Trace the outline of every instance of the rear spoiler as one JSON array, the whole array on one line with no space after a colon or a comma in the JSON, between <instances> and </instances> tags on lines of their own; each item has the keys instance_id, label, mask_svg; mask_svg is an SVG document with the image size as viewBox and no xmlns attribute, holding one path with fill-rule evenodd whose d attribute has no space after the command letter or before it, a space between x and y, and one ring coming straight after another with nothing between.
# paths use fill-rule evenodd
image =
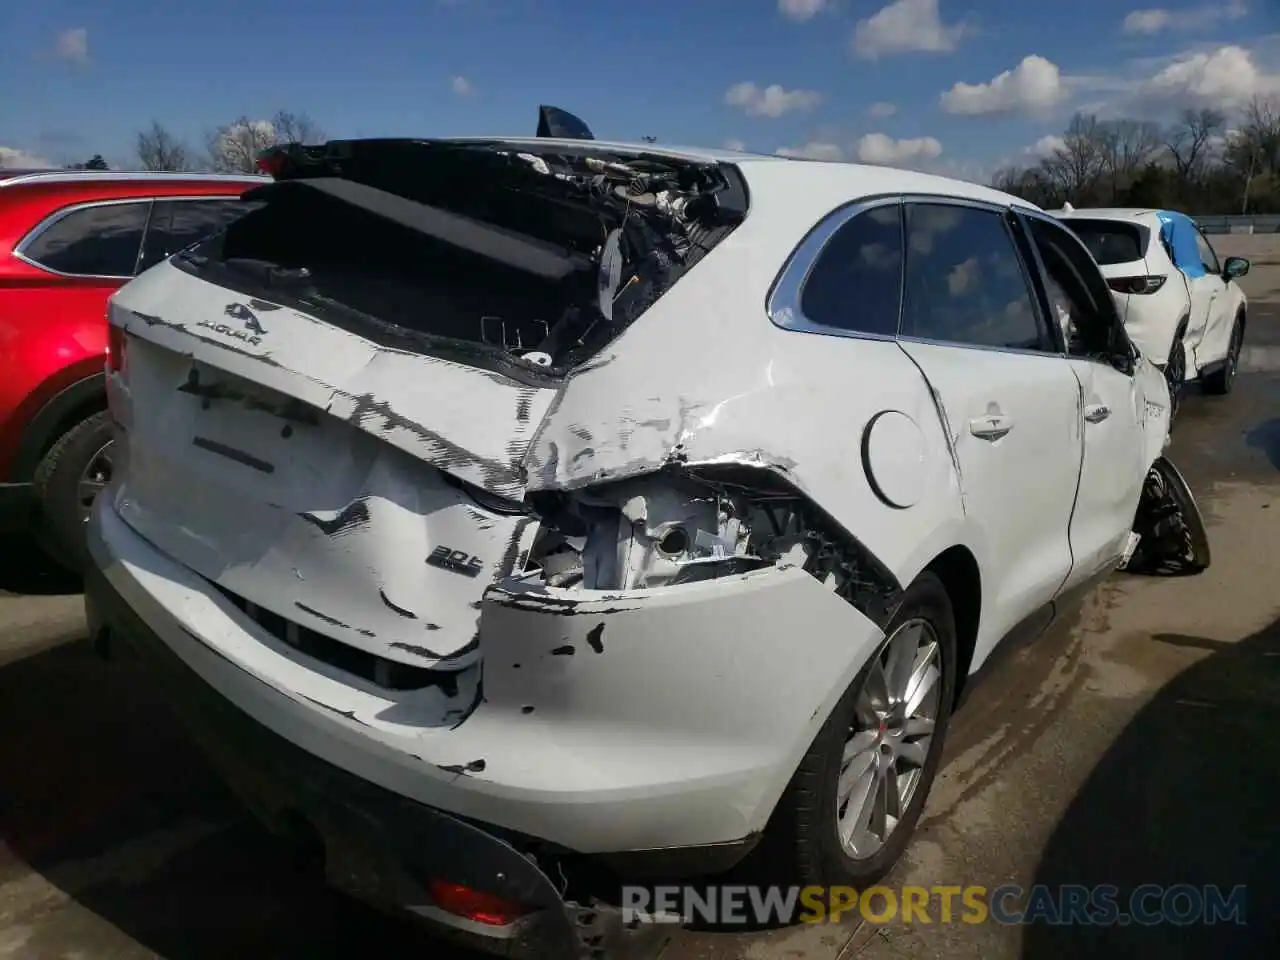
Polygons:
<instances>
[{"instance_id":1,"label":"rear spoiler","mask_svg":"<svg viewBox=\"0 0 1280 960\"><path fill-rule=\"evenodd\" d=\"M539 119L536 136L542 138L594 140L594 136L583 120L563 109L552 106L543 105L539 107Z\"/></svg>"},{"instance_id":2,"label":"rear spoiler","mask_svg":"<svg viewBox=\"0 0 1280 960\"><path fill-rule=\"evenodd\" d=\"M281 179L300 159L307 157L317 160L321 158L327 149L323 146L310 146L299 143L283 143L271 146L259 152L255 159L255 164L259 170L275 179ZM541 138L584 140L595 140L593 133L583 120L571 113L555 106L540 105L536 137Z\"/></svg>"}]
</instances>

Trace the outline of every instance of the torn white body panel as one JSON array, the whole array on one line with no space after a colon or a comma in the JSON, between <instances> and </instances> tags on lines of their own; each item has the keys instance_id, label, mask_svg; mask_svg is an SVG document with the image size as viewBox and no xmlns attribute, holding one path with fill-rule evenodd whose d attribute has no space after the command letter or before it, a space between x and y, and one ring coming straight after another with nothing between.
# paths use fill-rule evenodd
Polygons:
<instances>
[{"instance_id":1,"label":"torn white body panel","mask_svg":"<svg viewBox=\"0 0 1280 960\"><path fill-rule=\"evenodd\" d=\"M131 531L105 499L98 506L90 544L109 580L141 618L201 677L246 713L313 754L406 797L590 853L731 842L760 830L808 744L851 678L883 638L878 628L804 572L778 569L661 590L575 596L515 581L492 593L484 607L484 698L460 726L450 716L474 686L464 677L452 699L435 690L394 693L358 684L268 636L208 584ZM706 697L708 681L734 697ZM803 653L796 648L796 624L804 624Z\"/></svg>"},{"instance_id":2,"label":"torn white body panel","mask_svg":"<svg viewBox=\"0 0 1280 960\"><path fill-rule=\"evenodd\" d=\"M685 303L677 286L617 342L610 362L574 375L551 412L528 457L528 485L531 490L574 489L645 474L669 464L742 464L774 472L823 506L905 584L939 550L940 539L965 541L964 520L948 444L924 379L898 345L890 341L842 340L798 334L772 326L764 314L762 299L756 311L716 311L717 302L741 303L705 295L712 277L703 275L699 287L705 300ZM898 411L920 427L920 445L910 449L918 479L910 509L896 508L877 495L868 476L862 441L869 424L881 411ZM839 390L840 403L831 402L830 384L874 384L874 388ZM724 276L725 291L742 284L737 276ZM710 273L717 268L710 258L698 268ZM700 318L695 326L686 322L691 311Z\"/></svg>"},{"instance_id":3,"label":"torn white body panel","mask_svg":"<svg viewBox=\"0 0 1280 960\"><path fill-rule=\"evenodd\" d=\"M110 319L133 335L326 412L446 472L500 496L519 499L523 492L520 469L526 446L554 397L554 389L531 387L501 375L418 354L383 347L296 310L235 294L165 263L154 267L114 295ZM239 319L240 311L250 311L253 319Z\"/></svg>"},{"instance_id":4,"label":"torn white body panel","mask_svg":"<svg viewBox=\"0 0 1280 960\"><path fill-rule=\"evenodd\" d=\"M487 584L511 572L536 531L508 500L520 497L522 452L554 393L442 361L388 350L292 310L254 306L260 344L245 346L201 325L224 312L206 292L219 289L164 264L131 285L112 305L113 319L132 334L129 378L111 376L112 404L126 431L129 466L121 470L113 498L122 517L147 539L238 598L360 650L419 667L475 654L480 599ZM480 501L452 476L508 501L505 506ZM139 315L129 306L140 302L163 313Z\"/></svg>"}]
</instances>

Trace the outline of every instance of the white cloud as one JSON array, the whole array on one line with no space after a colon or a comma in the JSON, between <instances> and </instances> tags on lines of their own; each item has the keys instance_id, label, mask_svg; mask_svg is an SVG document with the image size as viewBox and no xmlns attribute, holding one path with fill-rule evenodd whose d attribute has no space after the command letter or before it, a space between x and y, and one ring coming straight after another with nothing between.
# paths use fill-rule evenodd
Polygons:
<instances>
[{"instance_id":1,"label":"white cloud","mask_svg":"<svg viewBox=\"0 0 1280 960\"><path fill-rule=\"evenodd\" d=\"M722 147L727 150L741 152L746 150L745 142L740 139L734 138L729 138L724 141Z\"/></svg>"},{"instance_id":2,"label":"white cloud","mask_svg":"<svg viewBox=\"0 0 1280 960\"><path fill-rule=\"evenodd\" d=\"M42 168L53 166L49 160L41 156L20 149L0 146L0 169Z\"/></svg>"},{"instance_id":3,"label":"white cloud","mask_svg":"<svg viewBox=\"0 0 1280 960\"><path fill-rule=\"evenodd\" d=\"M871 133L861 137L856 146L856 154L859 160L865 163L874 164L907 166L919 164L937 159L943 152L942 144L933 137L897 140L882 133Z\"/></svg>"},{"instance_id":4,"label":"white cloud","mask_svg":"<svg viewBox=\"0 0 1280 960\"><path fill-rule=\"evenodd\" d=\"M1014 69L1004 71L986 83L972 84L959 82L941 96L941 107L947 113L969 116L1024 113L1035 115L1046 113L1064 100L1068 92L1068 84L1055 63L1038 55L1026 56Z\"/></svg>"},{"instance_id":5,"label":"white cloud","mask_svg":"<svg viewBox=\"0 0 1280 960\"><path fill-rule=\"evenodd\" d=\"M1259 65L1251 51L1239 46L1227 45L1211 51L1187 52L1176 57L1152 75L1133 84L1133 94L1136 101L1156 106L1177 107L1205 107L1230 110L1245 106L1253 97L1280 94L1280 73L1271 73Z\"/></svg>"},{"instance_id":6,"label":"white cloud","mask_svg":"<svg viewBox=\"0 0 1280 960\"><path fill-rule=\"evenodd\" d=\"M450 84L452 90L454 94L460 97L469 97L475 92L473 84L463 76L459 75L452 78Z\"/></svg>"},{"instance_id":7,"label":"white cloud","mask_svg":"<svg viewBox=\"0 0 1280 960\"><path fill-rule=\"evenodd\" d=\"M932 174L989 186L995 168L988 162L950 158L945 158L937 162L926 162L918 165L921 170Z\"/></svg>"},{"instance_id":8,"label":"white cloud","mask_svg":"<svg viewBox=\"0 0 1280 960\"><path fill-rule=\"evenodd\" d=\"M778 10L785 17L797 22L803 22L807 21L815 16L828 6L828 0L778 0Z\"/></svg>"},{"instance_id":9,"label":"white cloud","mask_svg":"<svg viewBox=\"0 0 1280 960\"><path fill-rule=\"evenodd\" d=\"M941 19L938 0L896 0L866 19L857 22L853 45L856 55L868 59L875 59L881 56L911 52L939 53L953 51L970 31L967 23L944 24Z\"/></svg>"},{"instance_id":10,"label":"white cloud","mask_svg":"<svg viewBox=\"0 0 1280 960\"><path fill-rule=\"evenodd\" d=\"M726 104L740 108L749 115L776 118L790 112L803 112L813 109L821 100L821 95L815 91L798 89L789 91L776 83L762 88L751 82L740 82L730 87L725 93L724 100Z\"/></svg>"},{"instance_id":11,"label":"white cloud","mask_svg":"<svg viewBox=\"0 0 1280 960\"><path fill-rule=\"evenodd\" d=\"M1066 142L1061 136L1053 135L1047 135L1042 137L1029 147L1025 148L1024 153L1037 159L1045 159L1056 155L1066 149Z\"/></svg>"},{"instance_id":12,"label":"white cloud","mask_svg":"<svg viewBox=\"0 0 1280 960\"><path fill-rule=\"evenodd\" d=\"M777 155L786 157L817 160L838 161L843 159L844 154L842 148L837 144L826 142L811 141L799 147L780 147L775 151Z\"/></svg>"},{"instance_id":13,"label":"white cloud","mask_svg":"<svg viewBox=\"0 0 1280 960\"><path fill-rule=\"evenodd\" d=\"M1192 30L1209 26L1218 21L1240 19L1248 14L1248 7L1244 0L1230 0L1222 4L1210 4L1188 9L1174 10L1155 8L1133 11L1126 16L1122 24L1123 33L1153 35L1169 30Z\"/></svg>"},{"instance_id":14,"label":"white cloud","mask_svg":"<svg viewBox=\"0 0 1280 960\"><path fill-rule=\"evenodd\" d=\"M54 46L54 52L55 56L70 63L82 66L89 62L88 35L86 28L72 28L63 31L57 36Z\"/></svg>"},{"instance_id":15,"label":"white cloud","mask_svg":"<svg viewBox=\"0 0 1280 960\"><path fill-rule=\"evenodd\" d=\"M878 102L871 105L868 109L868 115L874 118L886 118L892 116L897 112L897 108L895 104L887 102Z\"/></svg>"}]
</instances>

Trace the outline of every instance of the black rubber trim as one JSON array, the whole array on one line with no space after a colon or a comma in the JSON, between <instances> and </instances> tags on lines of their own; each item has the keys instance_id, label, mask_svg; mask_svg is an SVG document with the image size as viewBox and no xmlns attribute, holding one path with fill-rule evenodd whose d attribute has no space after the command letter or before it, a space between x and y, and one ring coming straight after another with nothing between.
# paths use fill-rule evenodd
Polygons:
<instances>
[{"instance_id":1,"label":"black rubber trim","mask_svg":"<svg viewBox=\"0 0 1280 960\"><path fill-rule=\"evenodd\" d=\"M76 409L90 404L96 397L101 398L101 408L106 408L106 373L97 373L69 385L49 400L36 414L23 432L8 480L21 483L30 482L43 455L58 438L65 420Z\"/></svg>"}]
</instances>

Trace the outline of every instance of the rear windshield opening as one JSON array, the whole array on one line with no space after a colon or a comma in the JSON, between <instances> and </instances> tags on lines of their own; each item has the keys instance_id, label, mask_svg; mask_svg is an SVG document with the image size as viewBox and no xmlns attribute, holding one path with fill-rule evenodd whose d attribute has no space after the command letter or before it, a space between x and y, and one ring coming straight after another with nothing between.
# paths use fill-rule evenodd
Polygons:
<instances>
[{"instance_id":1,"label":"rear windshield opening","mask_svg":"<svg viewBox=\"0 0 1280 960\"><path fill-rule=\"evenodd\" d=\"M1142 226L1114 221L1086 220L1072 218L1065 221L1066 225L1079 236L1099 265L1106 266L1143 260L1148 238L1148 231Z\"/></svg>"},{"instance_id":2,"label":"rear windshield opening","mask_svg":"<svg viewBox=\"0 0 1280 960\"><path fill-rule=\"evenodd\" d=\"M283 269L275 275L283 289L320 308L327 305L360 313L388 325L454 339L504 347L534 349L548 336L550 322L563 314L568 304L588 296L595 290L595 277L584 272L563 282L553 282L480 257L321 193L302 191L273 200L261 213L229 230L222 247L222 260L256 262ZM305 270L305 279L290 280Z\"/></svg>"},{"instance_id":3,"label":"rear windshield opening","mask_svg":"<svg viewBox=\"0 0 1280 960\"><path fill-rule=\"evenodd\" d=\"M343 148L365 151L341 165L317 161L312 171L253 192L267 203L176 262L215 282L271 301L284 302L378 342L504 369L510 364L547 374L559 373L594 356L740 223L746 211L746 192L734 168L652 158L514 154L491 147L443 148L425 143L422 160L409 176L405 171L404 144L398 144L394 164L377 165L377 151L388 149L386 142L356 142Z\"/></svg>"}]
</instances>

